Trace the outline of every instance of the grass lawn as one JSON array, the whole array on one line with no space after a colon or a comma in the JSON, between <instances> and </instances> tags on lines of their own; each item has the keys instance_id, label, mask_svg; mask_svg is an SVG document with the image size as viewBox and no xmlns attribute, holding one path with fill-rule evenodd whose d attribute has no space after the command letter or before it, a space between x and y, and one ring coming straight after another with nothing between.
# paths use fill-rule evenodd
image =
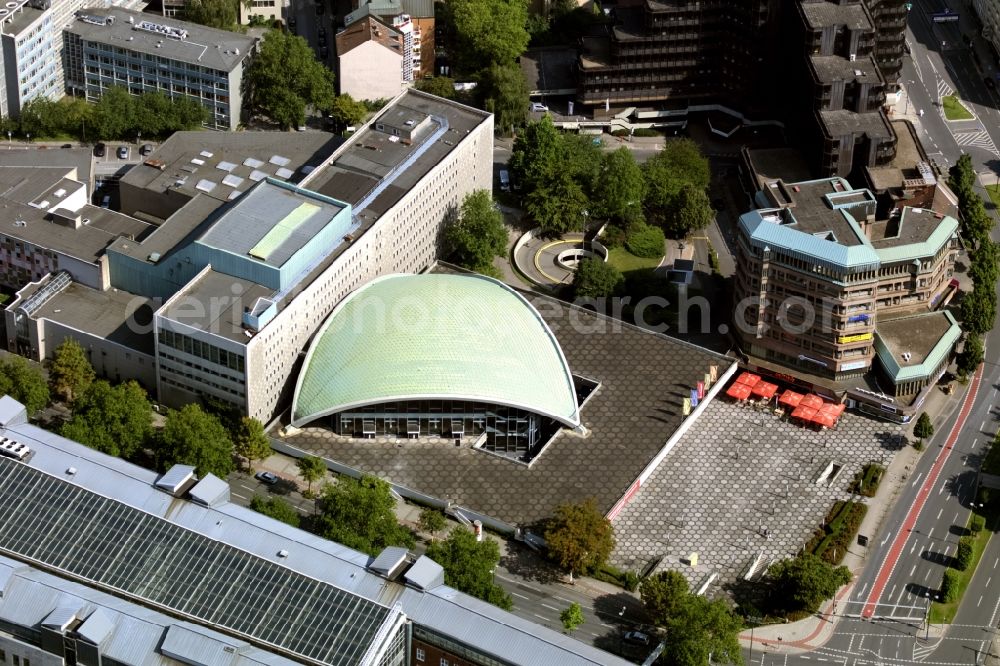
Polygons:
<instances>
[{"instance_id":1,"label":"grass lawn","mask_svg":"<svg viewBox=\"0 0 1000 666\"><path fill-rule=\"evenodd\" d=\"M988 185L986 188L991 200L996 207L1000 209L1000 184L995 184L993 185Z\"/></svg>"},{"instance_id":2,"label":"grass lawn","mask_svg":"<svg viewBox=\"0 0 1000 666\"><path fill-rule=\"evenodd\" d=\"M657 267L662 258L648 259L635 256L623 248L611 248L609 251L608 263L624 274L631 271L654 268Z\"/></svg>"},{"instance_id":3,"label":"grass lawn","mask_svg":"<svg viewBox=\"0 0 1000 666\"><path fill-rule=\"evenodd\" d=\"M954 95L950 95L942 98L942 102L944 109L944 113L947 120L964 120L971 119L975 116L964 107L958 97Z\"/></svg>"},{"instance_id":4,"label":"grass lawn","mask_svg":"<svg viewBox=\"0 0 1000 666\"><path fill-rule=\"evenodd\" d=\"M960 573L960 581L957 599L954 603L932 603L929 616L931 624L949 624L953 621L965 591L975 573L982 555L989 540L992 535L993 521L988 521L987 527L975 535L973 545L973 556L972 561L968 569Z\"/></svg>"}]
</instances>

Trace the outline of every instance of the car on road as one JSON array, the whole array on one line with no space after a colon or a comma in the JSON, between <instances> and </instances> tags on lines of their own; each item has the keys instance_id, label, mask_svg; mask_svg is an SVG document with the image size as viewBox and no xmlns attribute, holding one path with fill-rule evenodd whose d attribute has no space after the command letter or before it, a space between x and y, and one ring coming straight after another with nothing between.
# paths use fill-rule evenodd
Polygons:
<instances>
[{"instance_id":1,"label":"car on road","mask_svg":"<svg viewBox=\"0 0 1000 666\"><path fill-rule=\"evenodd\" d=\"M97 157L104 157L106 153L106 145L103 143L97 143L94 148L94 155Z\"/></svg>"},{"instance_id":2,"label":"car on road","mask_svg":"<svg viewBox=\"0 0 1000 666\"><path fill-rule=\"evenodd\" d=\"M129 147L124 145L118 147L117 155L119 159L128 159L129 155Z\"/></svg>"},{"instance_id":3,"label":"car on road","mask_svg":"<svg viewBox=\"0 0 1000 666\"><path fill-rule=\"evenodd\" d=\"M140 153L142 156L146 156L153 152L153 146L150 144L144 144L140 149Z\"/></svg>"},{"instance_id":4,"label":"car on road","mask_svg":"<svg viewBox=\"0 0 1000 666\"><path fill-rule=\"evenodd\" d=\"M531 112L547 112L549 111L548 107L544 104L539 102L533 102L531 105Z\"/></svg>"},{"instance_id":5,"label":"car on road","mask_svg":"<svg viewBox=\"0 0 1000 666\"><path fill-rule=\"evenodd\" d=\"M650 637L649 635L639 631L629 631L624 633L623 640L628 643L639 645L648 646L650 642Z\"/></svg>"},{"instance_id":6,"label":"car on road","mask_svg":"<svg viewBox=\"0 0 1000 666\"><path fill-rule=\"evenodd\" d=\"M279 478L276 474L266 471L261 471L255 474L255 478L263 483L269 485L273 485L278 482Z\"/></svg>"}]
</instances>

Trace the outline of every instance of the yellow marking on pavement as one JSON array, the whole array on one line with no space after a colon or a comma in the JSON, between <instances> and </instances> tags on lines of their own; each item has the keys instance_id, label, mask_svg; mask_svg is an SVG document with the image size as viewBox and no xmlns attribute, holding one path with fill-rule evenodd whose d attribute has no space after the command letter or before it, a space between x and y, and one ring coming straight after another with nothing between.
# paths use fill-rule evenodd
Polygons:
<instances>
[{"instance_id":1,"label":"yellow marking on pavement","mask_svg":"<svg viewBox=\"0 0 1000 666\"><path fill-rule=\"evenodd\" d=\"M542 269L539 260L539 256L546 250L556 245L563 244L574 244L579 243L582 241L560 240L556 240L548 243L537 250L534 256L534 264L537 271L545 278L554 283L559 284L564 280L560 280L552 276Z\"/></svg>"}]
</instances>

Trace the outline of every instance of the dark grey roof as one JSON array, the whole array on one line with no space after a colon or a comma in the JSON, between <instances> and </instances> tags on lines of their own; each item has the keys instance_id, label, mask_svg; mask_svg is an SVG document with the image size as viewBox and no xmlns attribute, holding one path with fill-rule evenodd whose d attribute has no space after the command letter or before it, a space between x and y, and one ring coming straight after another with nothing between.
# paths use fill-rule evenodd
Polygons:
<instances>
[{"instance_id":1,"label":"dark grey roof","mask_svg":"<svg viewBox=\"0 0 1000 666\"><path fill-rule=\"evenodd\" d=\"M882 76L872 56L860 58L852 61L847 58L832 55L828 56L812 55L809 60L818 81L822 83L847 82L878 84L883 82Z\"/></svg>"},{"instance_id":2,"label":"dark grey roof","mask_svg":"<svg viewBox=\"0 0 1000 666\"><path fill-rule=\"evenodd\" d=\"M236 68L250 53L256 43L256 39L239 33L215 29L192 23L164 17L121 9L86 8L64 29L68 32L80 36L83 40L106 44L140 53L147 53L177 61L194 64L214 70L229 72ZM162 26L184 31L187 35L183 40L154 31L139 28L142 24ZM83 16L103 19L114 18L113 24L91 22Z\"/></svg>"},{"instance_id":3,"label":"dark grey roof","mask_svg":"<svg viewBox=\"0 0 1000 666\"><path fill-rule=\"evenodd\" d=\"M849 29L858 30L874 30L864 7L861 3L842 4L827 0L810 0L801 3L802 12L808 23L809 27L816 29L825 27L843 25Z\"/></svg>"},{"instance_id":4,"label":"dark grey roof","mask_svg":"<svg viewBox=\"0 0 1000 666\"><path fill-rule=\"evenodd\" d=\"M822 122L822 127L827 135L836 138L849 134L854 135L856 138L864 134L870 138L889 139L895 135L887 119L881 111L859 112L841 109L829 111L820 111L819 116Z\"/></svg>"}]
</instances>

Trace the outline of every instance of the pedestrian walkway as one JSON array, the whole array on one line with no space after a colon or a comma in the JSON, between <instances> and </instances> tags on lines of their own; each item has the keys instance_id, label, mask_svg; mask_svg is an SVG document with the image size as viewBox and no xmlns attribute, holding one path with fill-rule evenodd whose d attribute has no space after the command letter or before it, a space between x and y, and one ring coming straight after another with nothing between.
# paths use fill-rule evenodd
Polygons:
<instances>
[{"instance_id":1,"label":"pedestrian walkway","mask_svg":"<svg viewBox=\"0 0 1000 666\"><path fill-rule=\"evenodd\" d=\"M813 650L825 644L833 634L840 619L847 614L855 614L844 608L854 586L853 582L840 590L834 599L826 602L814 616L792 623L768 625L745 631L740 635L741 644L749 649L752 635L754 649L777 653L794 654ZM868 502L868 511L858 531L868 537L870 542L874 542L883 526L884 519L894 505L921 453L910 445L893 457L876 496ZM961 403L964 390L950 396L935 388L925 401L924 409L935 425L944 423ZM849 548L841 564L849 568L856 579L867 564L867 548L855 544ZM913 438L913 420L906 430L907 437Z\"/></svg>"}]
</instances>

